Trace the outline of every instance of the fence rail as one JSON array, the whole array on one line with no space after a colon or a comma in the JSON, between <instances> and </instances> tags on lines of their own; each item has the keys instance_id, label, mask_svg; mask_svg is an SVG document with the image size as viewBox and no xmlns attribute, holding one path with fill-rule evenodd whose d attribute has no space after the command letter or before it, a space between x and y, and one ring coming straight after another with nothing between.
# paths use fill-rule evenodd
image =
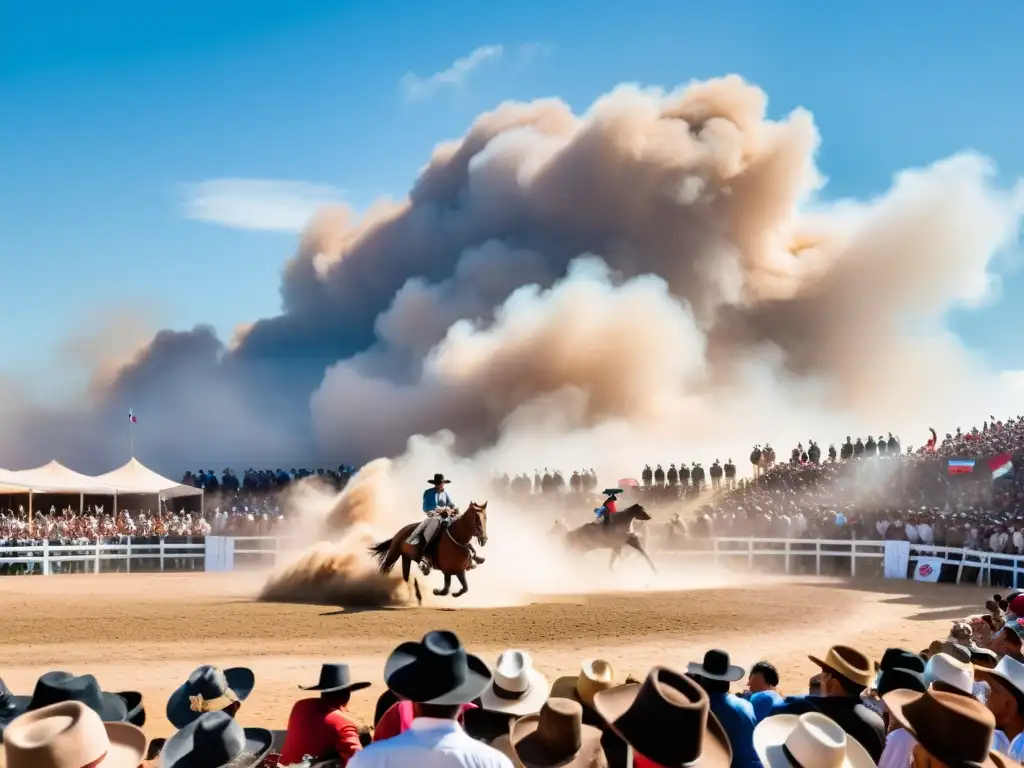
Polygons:
<instances>
[{"instance_id":1,"label":"fence rail","mask_svg":"<svg viewBox=\"0 0 1024 768\"><path fill-rule=\"evenodd\" d=\"M204 570L231 570L238 566L273 565L279 553L287 548L288 537L253 536L249 537L227 537L231 545L230 565L211 569L206 539L182 543L163 540L140 541L125 537L118 541L62 544L43 541L0 547L0 573L40 573L44 575L66 572L108 572ZM774 560L773 566L787 574L850 576L881 574L880 563L886 556L886 542L877 540L718 537L680 541L662 537L649 542L649 552L658 558L710 558L717 564L730 564L744 560L751 569L768 559ZM1013 586L1024 583L1024 556L992 553L951 547L911 545L910 564L931 556L957 568L956 582L962 581L965 571L978 583L991 583L993 572L1007 574L1000 578Z\"/></svg>"}]
</instances>

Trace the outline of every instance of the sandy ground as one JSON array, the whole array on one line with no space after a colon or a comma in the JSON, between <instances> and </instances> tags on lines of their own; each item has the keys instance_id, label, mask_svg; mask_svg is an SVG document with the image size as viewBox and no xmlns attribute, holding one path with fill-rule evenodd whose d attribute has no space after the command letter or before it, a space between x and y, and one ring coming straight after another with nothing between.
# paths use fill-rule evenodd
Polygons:
<instances>
[{"instance_id":1,"label":"sandy ground","mask_svg":"<svg viewBox=\"0 0 1024 768\"><path fill-rule=\"evenodd\" d=\"M547 675L574 674L582 658L600 656L612 660L622 678L628 671L640 676L655 662L683 665L713 646L726 648L741 665L766 658L781 668L784 691L801 693L814 669L805 654L823 653L831 643L845 642L877 656L890 645L920 648L947 632L951 621L978 609L990 589L874 581L853 584L819 579L778 579L747 574L707 581L702 589L541 597L526 605L496 608L436 607L358 610L319 606L265 604L251 599L261 580L255 575L162 574L11 577L0 581L2 676L14 692L30 694L36 677L48 668L95 674L106 690L141 690L146 698L149 736L164 736L170 730L162 712L167 696L200 663L250 666L256 671L257 687L239 714L244 724L283 728L298 685L315 683L320 661L348 661L358 676L373 681L374 687L353 699L354 712L367 719L382 688L381 675L385 654L401 640L416 639L434 627L454 630L472 650L491 661L506 647L528 648Z\"/></svg>"}]
</instances>

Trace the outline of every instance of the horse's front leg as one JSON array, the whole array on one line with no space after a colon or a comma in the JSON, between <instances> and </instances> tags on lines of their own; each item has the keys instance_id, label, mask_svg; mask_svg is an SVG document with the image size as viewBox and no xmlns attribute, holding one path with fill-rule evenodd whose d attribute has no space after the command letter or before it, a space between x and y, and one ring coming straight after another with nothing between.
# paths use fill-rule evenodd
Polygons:
<instances>
[{"instance_id":1,"label":"horse's front leg","mask_svg":"<svg viewBox=\"0 0 1024 768\"><path fill-rule=\"evenodd\" d=\"M609 569L612 570L620 554L620 548L615 547L611 551L611 555L609 563Z\"/></svg>"},{"instance_id":2,"label":"horse's front leg","mask_svg":"<svg viewBox=\"0 0 1024 768\"><path fill-rule=\"evenodd\" d=\"M460 597L468 591L468 585L465 572L461 572L456 574L456 578L457 578L461 586L459 590L452 594L453 598Z\"/></svg>"},{"instance_id":3,"label":"horse's front leg","mask_svg":"<svg viewBox=\"0 0 1024 768\"><path fill-rule=\"evenodd\" d=\"M436 589L432 592L437 596L444 596L448 595L450 589L451 579L451 575L446 573L444 575L444 585L442 589Z\"/></svg>"},{"instance_id":4,"label":"horse's front leg","mask_svg":"<svg viewBox=\"0 0 1024 768\"><path fill-rule=\"evenodd\" d=\"M626 544L640 553L644 558L653 572L657 574L658 572L653 562L646 552L639 538L636 534L630 534L629 538L627 539Z\"/></svg>"}]
</instances>

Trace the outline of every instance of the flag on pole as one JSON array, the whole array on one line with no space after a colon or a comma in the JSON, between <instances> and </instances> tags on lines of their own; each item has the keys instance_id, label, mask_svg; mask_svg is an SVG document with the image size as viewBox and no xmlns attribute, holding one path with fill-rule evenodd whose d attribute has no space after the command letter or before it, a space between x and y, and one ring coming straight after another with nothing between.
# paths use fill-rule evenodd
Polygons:
<instances>
[{"instance_id":1,"label":"flag on pole","mask_svg":"<svg viewBox=\"0 0 1024 768\"><path fill-rule=\"evenodd\" d=\"M951 475L970 474L974 472L975 461L974 459L949 459L948 464L948 474Z\"/></svg>"},{"instance_id":2,"label":"flag on pole","mask_svg":"<svg viewBox=\"0 0 1024 768\"><path fill-rule=\"evenodd\" d=\"M130 423L137 423L137 419L132 410L130 408L129 413L129 419Z\"/></svg>"},{"instance_id":3,"label":"flag on pole","mask_svg":"<svg viewBox=\"0 0 1024 768\"><path fill-rule=\"evenodd\" d=\"M994 480L1009 474L1013 471L1012 457L1010 453L1004 453L988 459L988 466L992 474L992 479Z\"/></svg>"}]
</instances>

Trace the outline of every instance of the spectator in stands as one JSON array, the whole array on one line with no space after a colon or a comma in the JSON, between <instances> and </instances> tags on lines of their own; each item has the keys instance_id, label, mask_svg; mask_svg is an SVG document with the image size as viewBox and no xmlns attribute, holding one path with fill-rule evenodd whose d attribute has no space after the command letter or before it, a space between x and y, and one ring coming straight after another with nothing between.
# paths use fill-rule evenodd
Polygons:
<instances>
[{"instance_id":1,"label":"spectator in stands","mask_svg":"<svg viewBox=\"0 0 1024 768\"><path fill-rule=\"evenodd\" d=\"M725 651L713 649L705 653L703 661L689 663L688 674L707 692L711 711L724 729L732 749L732 768L757 768L759 764L753 744L753 734L756 721L753 708L750 702L729 692L730 684L741 680L745 675L744 669L730 663L730 657Z\"/></svg>"},{"instance_id":2,"label":"spectator in stands","mask_svg":"<svg viewBox=\"0 0 1024 768\"><path fill-rule=\"evenodd\" d=\"M748 676L745 696L750 702L754 712L756 720L760 720L767 716L773 706L783 700L777 689L779 682L779 677L777 669L767 661L760 661L752 666Z\"/></svg>"},{"instance_id":3,"label":"spectator in stands","mask_svg":"<svg viewBox=\"0 0 1024 768\"><path fill-rule=\"evenodd\" d=\"M8 768L82 768L87 765L105 768L136 768L142 763L146 747L146 736L140 728L126 723L104 723L92 709L77 701L65 701L43 707L22 715L8 725L3 734L3 754Z\"/></svg>"},{"instance_id":4,"label":"spectator in stands","mask_svg":"<svg viewBox=\"0 0 1024 768\"><path fill-rule=\"evenodd\" d=\"M343 768L361 747L357 723L348 716L347 711L351 694L369 687L369 682L353 681L347 664L323 664L317 684L301 689L320 693L319 697L301 699L294 704L288 719L287 733L281 753L280 764L285 766L299 763L307 755L318 761L333 759L338 761Z\"/></svg>"},{"instance_id":5,"label":"spectator in stands","mask_svg":"<svg viewBox=\"0 0 1024 768\"><path fill-rule=\"evenodd\" d=\"M186 681L173 692L167 702L166 713L167 719L178 728L183 728L205 712L222 712L232 717L236 715L242 703L252 692L255 686L255 676L251 669L241 667L222 669L209 665L203 665L194 669Z\"/></svg>"}]
</instances>

